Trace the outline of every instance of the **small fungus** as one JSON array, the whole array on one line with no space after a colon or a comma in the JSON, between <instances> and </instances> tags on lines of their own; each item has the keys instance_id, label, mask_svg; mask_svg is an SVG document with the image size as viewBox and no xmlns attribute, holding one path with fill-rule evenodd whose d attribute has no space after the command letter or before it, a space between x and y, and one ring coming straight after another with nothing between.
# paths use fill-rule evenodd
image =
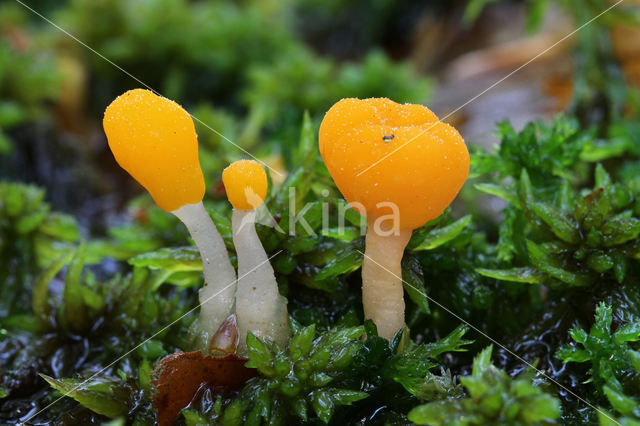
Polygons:
<instances>
[{"instance_id":1,"label":"small fungus","mask_svg":"<svg viewBox=\"0 0 640 426\"><path fill-rule=\"evenodd\" d=\"M148 90L133 89L115 99L106 109L103 124L110 148L118 164L147 189L159 207L177 216L186 226L201 254L205 283L199 294L201 310L197 333L200 339L197 345L205 348L224 320L231 314L235 290L236 276L221 236L201 203L206 189L198 158L198 143L194 125L190 115L179 105Z\"/></svg>"},{"instance_id":2,"label":"small fungus","mask_svg":"<svg viewBox=\"0 0 640 426\"><path fill-rule=\"evenodd\" d=\"M287 301L279 292L273 269L255 229L256 209L263 204L267 191L267 176L262 166L255 161L241 160L233 163L223 171L222 177L228 198L234 208L232 218L233 238L238 260L238 283L236 297L236 314L240 336L238 354L245 355L247 350L246 336L249 331L261 338L268 338L280 344L285 344L289 336Z\"/></svg>"},{"instance_id":3,"label":"small fungus","mask_svg":"<svg viewBox=\"0 0 640 426\"><path fill-rule=\"evenodd\" d=\"M469 169L469 154L463 139L454 128L442 122L427 108L421 105L403 105L381 98L360 100L351 98L339 101L326 114L320 127L319 136L320 153L339 190L354 209L367 218L368 225L365 254L362 272L364 317L373 320L381 336L389 339L404 326L404 302L401 275L401 262L404 251L414 229L439 216L453 200L466 180Z\"/></svg>"}]
</instances>

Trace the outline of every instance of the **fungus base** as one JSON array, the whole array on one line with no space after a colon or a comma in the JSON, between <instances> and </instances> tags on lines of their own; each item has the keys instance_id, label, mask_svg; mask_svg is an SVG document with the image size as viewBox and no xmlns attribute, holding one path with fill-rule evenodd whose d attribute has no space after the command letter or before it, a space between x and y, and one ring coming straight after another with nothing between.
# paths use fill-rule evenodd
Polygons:
<instances>
[{"instance_id":1,"label":"fungus base","mask_svg":"<svg viewBox=\"0 0 640 426\"><path fill-rule=\"evenodd\" d=\"M366 248L362 271L362 296L365 319L371 319L377 326L379 335L390 340L404 325L404 317L405 307L402 280L401 262L405 248L412 234L412 230L401 230L396 233L386 236L378 235L374 230L375 226L369 226L366 238Z\"/></svg>"},{"instance_id":2,"label":"fungus base","mask_svg":"<svg viewBox=\"0 0 640 426\"><path fill-rule=\"evenodd\" d=\"M215 225L206 211L202 203L194 204L187 204L172 212L176 216L184 223L200 252L203 262L203 270L205 283L199 294L199 299L201 306L200 316L198 322L200 340L197 345L207 349L209 341L223 322L233 311L234 297L236 289L236 274L230 262L224 242Z\"/></svg>"},{"instance_id":3,"label":"fungus base","mask_svg":"<svg viewBox=\"0 0 640 426\"><path fill-rule=\"evenodd\" d=\"M286 344L289 336L287 301L279 292L273 269L269 261L266 253L255 230L255 210L234 210L232 218L233 237L238 257L238 286L236 300L236 312L240 336L238 354L242 355L246 353L246 336L249 330L258 337L271 339L282 345Z\"/></svg>"}]
</instances>

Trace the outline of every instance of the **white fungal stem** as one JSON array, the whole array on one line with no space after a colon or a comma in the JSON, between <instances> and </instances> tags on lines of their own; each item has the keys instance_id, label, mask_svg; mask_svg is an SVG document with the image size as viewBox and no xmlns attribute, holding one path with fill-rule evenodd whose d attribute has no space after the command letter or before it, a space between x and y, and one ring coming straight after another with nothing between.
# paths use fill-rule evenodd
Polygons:
<instances>
[{"instance_id":1,"label":"white fungal stem","mask_svg":"<svg viewBox=\"0 0 640 426\"><path fill-rule=\"evenodd\" d=\"M405 304L403 291L401 262L405 248L412 234L412 230L400 230L389 235L380 235L376 233L374 226L370 226L366 235L365 253L362 270L362 296L365 319L371 319L376 324L379 336L390 340L404 325Z\"/></svg>"},{"instance_id":2,"label":"white fungal stem","mask_svg":"<svg viewBox=\"0 0 640 426\"><path fill-rule=\"evenodd\" d=\"M262 338L268 338L282 345L286 344L289 334L287 304L286 298L280 295L272 266L255 230L255 210L234 210L232 218L233 237L238 259L238 285L236 297L236 313L240 336L238 354L243 355L247 354L246 338L248 331Z\"/></svg>"},{"instance_id":3,"label":"white fungal stem","mask_svg":"<svg viewBox=\"0 0 640 426\"><path fill-rule=\"evenodd\" d=\"M198 322L198 332L201 340L198 344L208 348L209 341L226 318L232 313L236 288L236 273L231 263L223 240L214 223L201 202L197 204L187 204L172 212L176 216L185 224L199 251L203 261L204 285L199 291L200 315Z\"/></svg>"}]
</instances>

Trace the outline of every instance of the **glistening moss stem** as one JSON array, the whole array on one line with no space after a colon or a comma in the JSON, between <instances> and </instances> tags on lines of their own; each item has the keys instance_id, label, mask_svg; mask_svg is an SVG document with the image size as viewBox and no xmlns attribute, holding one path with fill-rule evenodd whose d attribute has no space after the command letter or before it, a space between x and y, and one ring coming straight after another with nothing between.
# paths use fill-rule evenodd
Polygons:
<instances>
[{"instance_id":1,"label":"glistening moss stem","mask_svg":"<svg viewBox=\"0 0 640 426\"><path fill-rule=\"evenodd\" d=\"M279 294L274 272L255 229L255 210L238 210L234 209L232 219L233 237L238 259L238 272L239 278L236 299L236 313L240 335L237 353L241 356L247 354L246 337L249 330L258 337L271 339L282 345L286 344L289 336L287 305L287 300Z\"/></svg>"},{"instance_id":2,"label":"glistening moss stem","mask_svg":"<svg viewBox=\"0 0 640 426\"><path fill-rule=\"evenodd\" d=\"M405 248L412 234L412 230L400 230L396 232L383 233L377 234L375 227L370 224L366 236L366 242L365 255L362 270L362 294L365 319L371 319L376 325L380 336L390 340L404 325L404 318L405 306L403 292L401 262Z\"/></svg>"},{"instance_id":3,"label":"glistening moss stem","mask_svg":"<svg viewBox=\"0 0 640 426\"><path fill-rule=\"evenodd\" d=\"M207 341L201 343L208 345L210 339L216 332L222 323L233 311L234 297L236 288L228 284L236 281L236 273L231 263L223 240L215 225L206 211L202 202L195 204L187 204L172 212L176 216L184 223L200 252L203 262L203 268L205 283L199 292L199 299L201 303L201 308L199 320L199 331Z\"/></svg>"}]
</instances>

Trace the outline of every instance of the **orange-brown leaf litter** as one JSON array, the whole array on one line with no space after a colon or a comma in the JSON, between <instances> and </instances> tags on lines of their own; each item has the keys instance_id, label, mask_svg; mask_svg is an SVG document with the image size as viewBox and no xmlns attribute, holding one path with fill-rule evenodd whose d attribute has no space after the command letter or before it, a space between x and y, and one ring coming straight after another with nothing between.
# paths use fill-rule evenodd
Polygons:
<instances>
[{"instance_id":1,"label":"orange-brown leaf litter","mask_svg":"<svg viewBox=\"0 0 640 426\"><path fill-rule=\"evenodd\" d=\"M186 353L178 352L163 359L153 372L154 378L151 383L154 390L153 397L153 404L157 411L157 421L160 426L171 425L178 416L181 410L190 404L202 386L209 386L215 394L226 395L243 387L247 380L256 376L256 370L245 367L246 359L231 355L220 357L206 356L200 351Z\"/></svg>"}]
</instances>

